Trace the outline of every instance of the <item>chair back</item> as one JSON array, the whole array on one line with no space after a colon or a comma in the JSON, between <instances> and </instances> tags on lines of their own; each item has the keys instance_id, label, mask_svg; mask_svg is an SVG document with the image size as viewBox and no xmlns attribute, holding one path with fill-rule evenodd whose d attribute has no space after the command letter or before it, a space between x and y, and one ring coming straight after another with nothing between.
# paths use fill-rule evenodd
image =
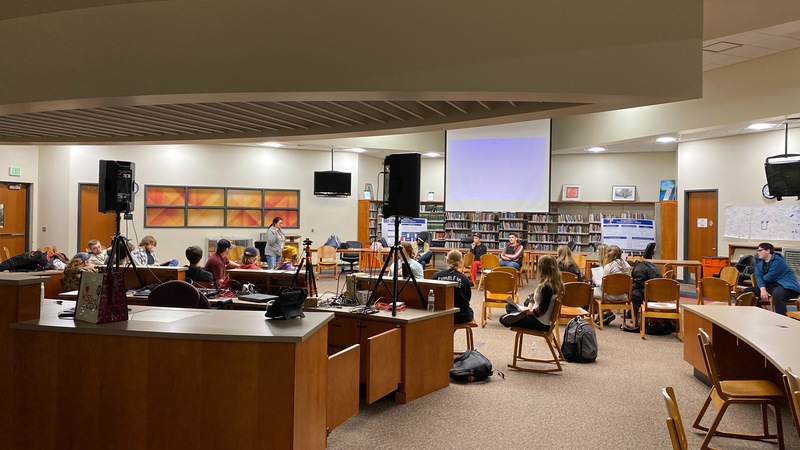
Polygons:
<instances>
[{"instance_id":1,"label":"chair back","mask_svg":"<svg viewBox=\"0 0 800 450\"><path fill-rule=\"evenodd\" d=\"M359 258L359 252L355 252L353 253L342 253L340 258L344 261L351 262L358 262ZM359 241L346 241L345 245L347 249L359 249L363 248L363 244Z\"/></svg>"},{"instance_id":2,"label":"chair back","mask_svg":"<svg viewBox=\"0 0 800 450\"><path fill-rule=\"evenodd\" d=\"M631 297L632 285L632 279L631 275L620 273L619 273L605 275L602 279L601 290L602 301L606 301L606 296L612 295L617 296L622 295L626 295L629 301Z\"/></svg>"},{"instance_id":3,"label":"chair back","mask_svg":"<svg viewBox=\"0 0 800 450\"><path fill-rule=\"evenodd\" d=\"M562 299L564 294L562 293L555 298L555 303L553 306L550 319L550 326L548 332L549 335L553 336L555 330L558 325L558 318L561 313Z\"/></svg>"},{"instance_id":4,"label":"chair back","mask_svg":"<svg viewBox=\"0 0 800 450\"><path fill-rule=\"evenodd\" d=\"M703 354L709 378L716 392L724 401L727 397L722 390L719 375L718 366L713 347L709 335L701 327L698 331L698 336Z\"/></svg>"},{"instance_id":5,"label":"chair back","mask_svg":"<svg viewBox=\"0 0 800 450\"><path fill-rule=\"evenodd\" d=\"M673 448L673 450L688 450L688 445L685 432L675 396L674 391L672 387L667 387L662 390L668 414L667 425Z\"/></svg>"},{"instance_id":6,"label":"chair back","mask_svg":"<svg viewBox=\"0 0 800 450\"><path fill-rule=\"evenodd\" d=\"M172 280L161 284L152 289L147 299L146 306L173 307L203 309L210 309L210 305L207 299L192 285L182 280Z\"/></svg>"},{"instance_id":7,"label":"chair back","mask_svg":"<svg viewBox=\"0 0 800 450\"><path fill-rule=\"evenodd\" d=\"M578 268L582 273L586 265L586 255L578 253L573 253L573 258Z\"/></svg>"},{"instance_id":8,"label":"chair back","mask_svg":"<svg viewBox=\"0 0 800 450\"><path fill-rule=\"evenodd\" d=\"M758 300L753 292L748 292L741 294L737 297L736 301L735 306L758 306Z\"/></svg>"},{"instance_id":9,"label":"chair back","mask_svg":"<svg viewBox=\"0 0 800 450\"><path fill-rule=\"evenodd\" d=\"M510 274L506 272L493 270L493 271L485 275L484 288L484 299L486 300L489 295L494 294L503 294L514 295L516 291L516 282L514 277Z\"/></svg>"},{"instance_id":10,"label":"chair back","mask_svg":"<svg viewBox=\"0 0 800 450\"><path fill-rule=\"evenodd\" d=\"M562 306L565 306L577 308L582 308L588 305L591 307L593 298L593 288L588 283L576 282L565 282L565 290L562 299Z\"/></svg>"},{"instance_id":11,"label":"chair back","mask_svg":"<svg viewBox=\"0 0 800 450\"><path fill-rule=\"evenodd\" d=\"M651 301L665 303L675 303L677 309L679 305L680 293L680 284L675 280L663 278L656 278L645 281L644 297L646 302Z\"/></svg>"},{"instance_id":12,"label":"chair back","mask_svg":"<svg viewBox=\"0 0 800 450\"><path fill-rule=\"evenodd\" d=\"M333 246L320 246L317 251L318 257L319 262L327 262L329 263L335 260L336 250Z\"/></svg>"},{"instance_id":13,"label":"chair back","mask_svg":"<svg viewBox=\"0 0 800 450\"><path fill-rule=\"evenodd\" d=\"M732 287L738 285L739 276L739 272L735 267L731 266L726 266L728 267L723 267L719 274L719 278L725 280Z\"/></svg>"},{"instance_id":14,"label":"chair back","mask_svg":"<svg viewBox=\"0 0 800 450\"><path fill-rule=\"evenodd\" d=\"M676 278L676 276L674 270L667 270L669 271L665 271L663 275L663 278L675 280Z\"/></svg>"},{"instance_id":15,"label":"chair back","mask_svg":"<svg viewBox=\"0 0 800 450\"><path fill-rule=\"evenodd\" d=\"M563 283L578 282L578 276L573 273L565 271L561 271L561 278Z\"/></svg>"},{"instance_id":16,"label":"chair back","mask_svg":"<svg viewBox=\"0 0 800 450\"><path fill-rule=\"evenodd\" d=\"M432 277L440 270L436 269L424 269L423 274L425 279L432 279Z\"/></svg>"},{"instance_id":17,"label":"chair back","mask_svg":"<svg viewBox=\"0 0 800 450\"><path fill-rule=\"evenodd\" d=\"M653 259L653 257L655 253L656 243L654 242L650 242L646 247L643 256L644 259Z\"/></svg>"},{"instance_id":18,"label":"chair back","mask_svg":"<svg viewBox=\"0 0 800 450\"><path fill-rule=\"evenodd\" d=\"M499 259L498 255L486 253L480 257L481 266L483 270L492 269L499 267Z\"/></svg>"},{"instance_id":19,"label":"chair back","mask_svg":"<svg viewBox=\"0 0 800 450\"><path fill-rule=\"evenodd\" d=\"M700 279L698 286L698 304L703 304L707 301L725 302L730 305L731 301L731 287L729 283L721 278L706 277Z\"/></svg>"},{"instance_id":20,"label":"chair back","mask_svg":"<svg viewBox=\"0 0 800 450\"><path fill-rule=\"evenodd\" d=\"M474 254L470 252L467 252L463 259L462 267L462 271L469 271L474 262Z\"/></svg>"},{"instance_id":21,"label":"chair back","mask_svg":"<svg viewBox=\"0 0 800 450\"><path fill-rule=\"evenodd\" d=\"M515 268L507 266L499 266L491 270L494 272L504 272L510 274L514 278L515 284L517 281L517 277L519 276L519 272Z\"/></svg>"},{"instance_id":22,"label":"chair back","mask_svg":"<svg viewBox=\"0 0 800 450\"><path fill-rule=\"evenodd\" d=\"M674 266L670 263L666 263L665 265L664 263L662 270L664 274L663 277L665 278L676 279L676 274Z\"/></svg>"},{"instance_id":23,"label":"chair back","mask_svg":"<svg viewBox=\"0 0 800 450\"><path fill-rule=\"evenodd\" d=\"M793 372L791 368L787 367L783 377L786 390L789 401L790 408L792 412L795 427L800 436L800 378Z\"/></svg>"}]
</instances>

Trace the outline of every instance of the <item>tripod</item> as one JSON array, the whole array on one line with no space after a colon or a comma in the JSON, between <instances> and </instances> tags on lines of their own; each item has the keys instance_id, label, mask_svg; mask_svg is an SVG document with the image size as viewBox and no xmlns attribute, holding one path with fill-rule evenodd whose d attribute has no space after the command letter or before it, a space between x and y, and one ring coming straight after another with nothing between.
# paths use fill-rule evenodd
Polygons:
<instances>
[{"instance_id":1,"label":"tripod","mask_svg":"<svg viewBox=\"0 0 800 450\"><path fill-rule=\"evenodd\" d=\"M120 260L126 257L128 262L133 268L141 287L145 286L142 276L139 272L131 253L128 247L126 238L120 234L120 230L121 220L120 216L121 212L118 211L116 218L116 226L115 235L112 237L111 250L109 254L106 269L107 273L112 273L114 270L119 271ZM127 265L126 265L123 270L127 270Z\"/></svg>"},{"instance_id":2,"label":"tripod","mask_svg":"<svg viewBox=\"0 0 800 450\"><path fill-rule=\"evenodd\" d=\"M388 292L389 290L383 278L383 275L387 269L391 260L394 264L392 278L393 282L392 293L392 316L396 316L397 299L399 294L398 285L398 269L397 265L398 253L402 260L402 268L408 275L419 296L420 302L424 307L425 303L423 295L415 278L410 269L407 257L403 251L400 242L400 234L399 230L400 224L400 217L395 215L395 235L394 244L391 248L380 272L376 283L369 297L368 305L372 305L379 287L384 286ZM403 290L407 286L408 280L403 284Z\"/></svg>"},{"instance_id":3,"label":"tripod","mask_svg":"<svg viewBox=\"0 0 800 450\"><path fill-rule=\"evenodd\" d=\"M305 261L306 267L305 278L308 295L312 297L317 297L317 290L316 283L313 271L313 267L311 255L311 247L312 241L307 238L303 242L304 248L298 266L292 279L292 283L289 289L293 289L294 285Z\"/></svg>"}]
</instances>

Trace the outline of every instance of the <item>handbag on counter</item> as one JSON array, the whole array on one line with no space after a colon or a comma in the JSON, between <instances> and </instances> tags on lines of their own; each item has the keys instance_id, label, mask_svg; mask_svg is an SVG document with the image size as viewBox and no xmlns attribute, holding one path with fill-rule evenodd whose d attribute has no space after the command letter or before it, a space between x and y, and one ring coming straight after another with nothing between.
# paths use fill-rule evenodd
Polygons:
<instances>
[{"instance_id":1,"label":"handbag on counter","mask_svg":"<svg viewBox=\"0 0 800 450\"><path fill-rule=\"evenodd\" d=\"M81 276L77 302L75 312L75 320L98 324L128 320L128 307L123 273L119 272L102 273L88 272L83 272Z\"/></svg>"}]
</instances>

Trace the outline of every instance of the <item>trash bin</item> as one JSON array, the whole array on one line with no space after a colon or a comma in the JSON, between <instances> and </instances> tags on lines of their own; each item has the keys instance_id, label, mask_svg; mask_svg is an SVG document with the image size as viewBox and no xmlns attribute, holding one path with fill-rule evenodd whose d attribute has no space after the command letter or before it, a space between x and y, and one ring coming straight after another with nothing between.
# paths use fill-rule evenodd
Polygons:
<instances>
[{"instance_id":1,"label":"trash bin","mask_svg":"<svg viewBox=\"0 0 800 450\"><path fill-rule=\"evenodd\" d=\"M719 273L721 269L730 265L730 260L728 257L716 256L705 256L701 258L703 273L702 277L711 277Z\"/></svg>"}]
</instances>

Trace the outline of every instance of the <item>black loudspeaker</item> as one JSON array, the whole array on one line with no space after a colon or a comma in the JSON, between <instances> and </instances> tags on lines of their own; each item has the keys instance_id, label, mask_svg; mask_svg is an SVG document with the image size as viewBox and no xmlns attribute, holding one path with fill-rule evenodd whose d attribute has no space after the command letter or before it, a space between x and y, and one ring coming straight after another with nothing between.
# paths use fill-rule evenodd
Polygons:
<instances>
[{"instance_id":1,"label":"black loudspeaker","mask_svg":"<svg viewBox=\"0 0 800 450\"><path fill-rule=\"evenodd\" d=\"M99 212L122 212L129 213L134 210L134 194L133 190L135 171L135 164L131 162L121 161L99 160L99 183L98 208Z\"/></svg>"},{"instance_id":2,"label":"black loudspeaker","mask_svg":"<svg viewBox=\"0 0 800 450\"><path fill-rule=\"evenodd\" d=\"M383 216L418 217L420 210L420 177L421 155L417 153L400 154L388 155L384 160L384 197Z\"/></svg>"}]
</instances>

